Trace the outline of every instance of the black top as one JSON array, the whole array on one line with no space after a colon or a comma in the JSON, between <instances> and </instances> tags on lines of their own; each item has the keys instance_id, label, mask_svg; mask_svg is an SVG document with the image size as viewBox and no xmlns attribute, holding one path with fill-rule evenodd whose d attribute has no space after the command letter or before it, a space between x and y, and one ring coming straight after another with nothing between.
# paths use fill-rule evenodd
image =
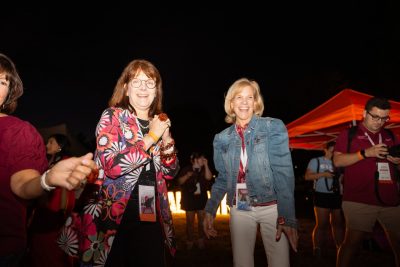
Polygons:
<instances>
[{"instance_id":1,"label":"black top","mask_svg":"<svg viewBox=\"0 0 400 267\"><path fill-rule=\"evenodd\" d=\"M206 204L208 198L207 194L207 190L209 190L211 182L205 178L205 171L203 166L199 171L194 171L191 165L184 167L181 171L181 176L185 175L188 172L193 170L193 173L185 183L181 185L181 194L182 192L181 205L182 209L188 211L203 210ZM198 185L200 188L199 193L198 191Z\"/></svg>"}]
</instances>

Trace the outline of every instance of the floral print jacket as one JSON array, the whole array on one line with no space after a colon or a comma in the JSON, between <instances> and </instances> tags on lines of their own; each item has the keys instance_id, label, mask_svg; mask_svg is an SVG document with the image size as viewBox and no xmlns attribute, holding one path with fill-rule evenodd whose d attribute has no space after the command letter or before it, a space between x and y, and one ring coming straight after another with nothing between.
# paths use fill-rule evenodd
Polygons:
<instances>
[{"instance_id":1,"label":"floral print jacket","mask_svg":"<svg viewBox=\"0 0 400 267\"><path fill-rule=\"evenodd\" d=\"M146 164L153 161L156 172L157 215L162 226L165 243L173 256L176 250L176 245L173 228L172 217L169 207L166 179L173 179L179 170L178 159L175 157L166 161L160 159L160 150L163 144L161 140L148 151L144 151L143 135L136 117L127 110L112 107L105 110L102 115L96 129L97 147L95 158L100 170L100 174L96 183L100 185L100 193L96 199L90 199L83 209L83 214L73 214L67 221L58 240L59 245L67 254L80 257L84 266L103 266L111 249L112 243L119 226L132 191L136 185L141 172Z\"/></svg>"}]
</instances>

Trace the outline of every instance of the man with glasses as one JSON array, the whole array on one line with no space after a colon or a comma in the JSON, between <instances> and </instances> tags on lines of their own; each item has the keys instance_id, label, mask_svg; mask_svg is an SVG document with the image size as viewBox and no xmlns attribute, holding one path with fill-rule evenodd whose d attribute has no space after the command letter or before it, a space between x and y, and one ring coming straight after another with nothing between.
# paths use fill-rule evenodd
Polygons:
<instances>
[{"instance_id":1,"label":"man with glasses","mask_svg":"<svg viewBox=\"0 0 400 267\"><path fill-rule=\"evenodd\" d=\"M400 206L399 183L398 179L400 158L389 155L387 147L400 143L398 139L387 130L383 128L386 122L390 119L389 115L391 107L389 101L383 98L373 97L366 103L362 122L358 125L353 137L349 138L349 130L342 131L337 140L333 160L336 167L344 167L344 187L342 207L345 216L346 224L345 238L338 252L337 261L337 267L350 266L350 261L360 246L366 233L371 233L377 220L382 225L394 253L396 266L400 266Z\"/></svg>"}]
</instances>

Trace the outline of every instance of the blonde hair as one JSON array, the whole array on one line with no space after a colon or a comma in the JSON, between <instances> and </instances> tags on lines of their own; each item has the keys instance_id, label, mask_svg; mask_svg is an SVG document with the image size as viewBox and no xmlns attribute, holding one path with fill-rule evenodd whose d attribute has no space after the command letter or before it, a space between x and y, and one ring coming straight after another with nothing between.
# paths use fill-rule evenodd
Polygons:
<instances>
[{"instance_id":1,"label":"blonde hair","mask_svg":"<svg viewBox=\"0 0 400 267\"><path fill-rule=\"evenodd\" d=\"M162 82L160 74L157 68L150 62L146 60L141 59L137 59L130 62L125 68L118 80L111 98L109 101L109 107L119 107L130 110L132 112L136 112L132 106L130 105L129 98L126 94L127 90L127 84L141 71L156 82L156 91L155 98L152 103L149 110L149 116L153 116L162 112Z\"/></svg>"},{"instance_id":2,"label":"blonde hair","mask_svg":"<svg viewBox=\"0 0 400 267\"><path fill-rule=\"evenodd\" d=\"M235 96L240 93L243 88L249 85L253 90L255 104L254 109L254 114L258 116L262 116L264 109L263 97L262 97L258 83L256 81L245 78L242 78L235 81L230 87L225 97L224 109L226 113L225 120L228 123L234 123L236 120L236 116L231 106L231 103Z\"/></svg>"}]
</instances>

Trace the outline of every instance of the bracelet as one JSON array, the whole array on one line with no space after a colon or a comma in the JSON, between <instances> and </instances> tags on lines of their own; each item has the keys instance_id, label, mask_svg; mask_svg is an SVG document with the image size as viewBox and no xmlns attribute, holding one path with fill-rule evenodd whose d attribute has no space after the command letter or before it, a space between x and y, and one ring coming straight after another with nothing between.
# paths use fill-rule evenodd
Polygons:
<instances>
[{"instance_id":1,"label":"bracelet","mask_svg":"<svg viewBox=\"0 0 400 267\"><path fill-rule=\"evenodd\" d=\"M279 216L277 219L278 226L279 225L284 225L286 221L284 217L283 216Z\"/></svg>"},{"instance_id":2,"label":"bracelet","mask_svg":"<svg viewBox=\"0 0 400 267\"><path fill-rule=\"evenodd\" d=\"M160 153L160 156L161 160L166 161L167 161L175 157L176 157L177 153L175 150L174 151L168 154Z\"/></svg>"},{"instance_id":3,"label":"bracelet","mask_svg":"<svg viewBox=\"0 0 400 267\"><path fill-rule=\"evenodd\" d=\"M55 189L57 187L50 186L47 184L45 180L47 175L50 170L47 170L40 178L40 184L43 189L47 191L50 191Z\"/></svg>"},{"instance_id":4,"label":"bracelet","mask_svg":"<svg viewBox=\"0 0 400 267\"><path fill-rule=\"evenodd\" d=\"M154 143L158 143L157 142L159 138L156 134L151 131L150 132L149 130L148 135L153 139Z\"/></svg>"}]
</instances>

